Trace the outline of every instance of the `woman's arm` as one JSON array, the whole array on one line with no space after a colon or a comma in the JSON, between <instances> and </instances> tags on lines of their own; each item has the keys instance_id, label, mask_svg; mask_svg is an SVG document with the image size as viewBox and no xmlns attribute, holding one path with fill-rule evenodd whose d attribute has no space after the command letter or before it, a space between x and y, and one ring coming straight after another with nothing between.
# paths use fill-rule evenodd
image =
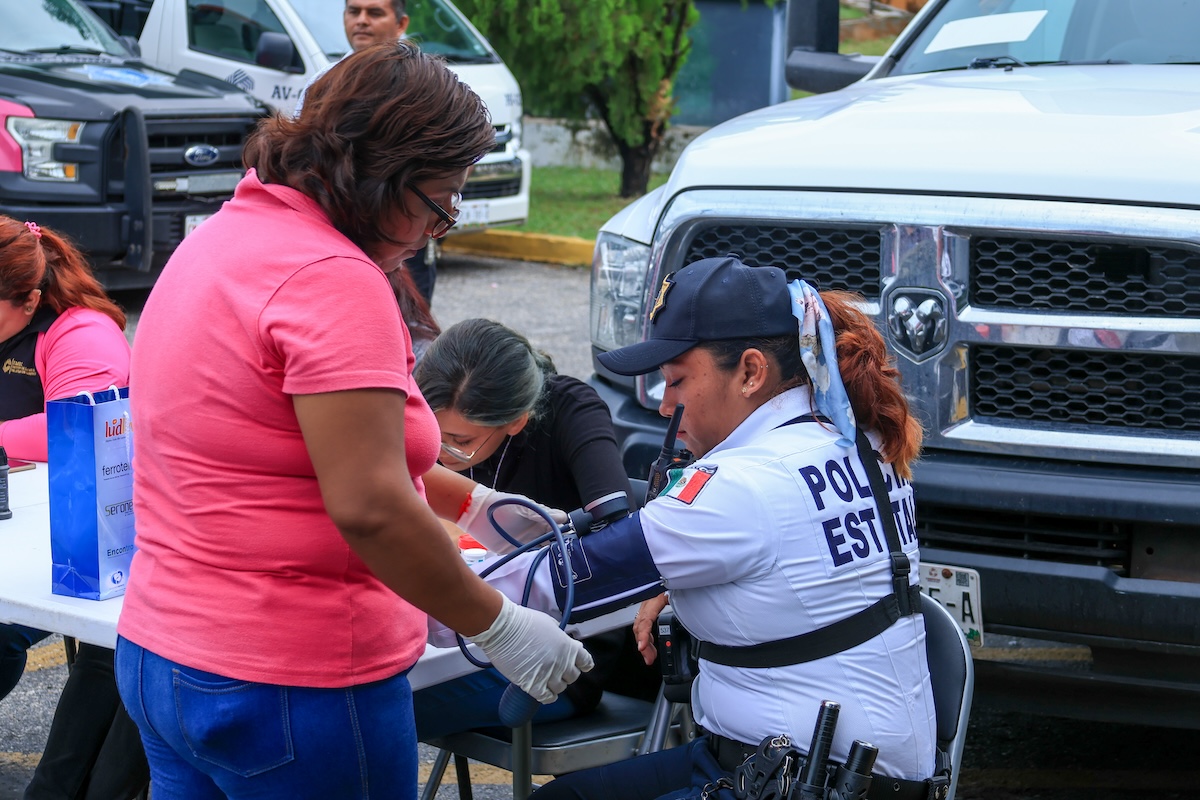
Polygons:
<instances>
[{"instance_id":1,"label":"woman's arm","mask_svg":"<svg viewBox=\"0 0 1200 800\"><path fill-rule=\"evenodd\" d=\"M502 598L468 569L429 506L417 492L408 469L404 443L404 394L381 389L348 391L294 396L293 403L327 511L346 541L383 583L409 602L465 635L474 635L486 629L499 614Z\"/></svg>"},{"instance_id":2,"label":"woman's arm","mask_svg":"<svg viewBox=\"0 0 1200 800\"><path fill-rule=\"evenodd\" d=\"M478 484L466 476L451 470L439 464L435 464L433 468L423 476L428 504L435 514L443 519L454 522L458 520L469 497Z\"/></svg>"},{"instance_id":3,"label":"woman's arm","mask_svg":"<svg viewBox=\"0 0 1200 800\"><path fill-rule=\"evenodd\" d=\"M501 537L489 518L489 510L496 502L512 499L529 500L521 496L490 489L438 464L423 477L428 504L437 515L452 522L494 553L507 553L516 547L512 542ZM510 538L519 542L530 542L551 529L541 514L525 506L508 504L497 508L495 518ZM561 524L567 521L566 513L555 509L545 509L554 520Z\"/></svg>"},{"instance_id":4,"label":"woman's arm","mask_svg":"<svg viewBox=\"0 0 1200 800\"><path fill-rule=\"evenodd\" d=\"M428 505L416 490L408 470L404 434L404 394L394 390L364 389L293 396L293 404L327 512L351 548L384 584L413 605L476 642L499 671L539 701L546 704L593 664L592 657L545 614L513 604L469 570Z\"/></svg>"}]
</instances>

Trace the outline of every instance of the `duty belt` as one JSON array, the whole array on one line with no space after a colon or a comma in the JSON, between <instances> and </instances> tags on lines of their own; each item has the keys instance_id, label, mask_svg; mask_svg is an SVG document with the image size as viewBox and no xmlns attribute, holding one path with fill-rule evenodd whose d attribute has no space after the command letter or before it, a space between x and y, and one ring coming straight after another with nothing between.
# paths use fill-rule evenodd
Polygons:
<instances>
[{"instance_id":1,"label":"duty belt","mask_svg":"<svg viewBox=\"0 0 1200 800\"><path fill-rule=\"evenodd\" d=\"M919 781L874 774L866 796L868 800L934 800L944 796L945 779L940 777L935 780ZM758 745L753 745L709 732L708 736L708 748L723 771L732 773L758 750ZM834 769L838 765L831 761L827 768Z\"/></svg>"}]
</instances>

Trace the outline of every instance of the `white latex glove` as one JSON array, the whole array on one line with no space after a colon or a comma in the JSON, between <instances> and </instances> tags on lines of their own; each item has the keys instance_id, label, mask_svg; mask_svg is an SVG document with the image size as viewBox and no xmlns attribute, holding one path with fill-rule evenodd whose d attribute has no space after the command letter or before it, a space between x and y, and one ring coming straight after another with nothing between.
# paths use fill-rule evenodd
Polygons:
<instances>
[{"instance_id":1,"label":"white latex glove","mask_svg":"<svg viewBox=\"0 0 1200 800\"><path fill-rule=\"evenodd\" d=\"M496 619L488 629L477 635L465 638L481 648L494 667L503 675L543 705L550 703L583 672L590 671L594 665L593 659L580 642L563 632L551 617L539 611L523 607L503 596L503 605Z\"/></svg>"},{"instance_id":2,"label":"white latex glove","mask_svg":"<svg viewBox=\"0 0 1200 800\"><path fill-rule=\"evenodd\" d=\"M457 526L465 531L492 552L502 554L510 552L516 548L497 532L488 518L488 509L498 501L513 498L529 499L522 496L490 489L479 483L472 491L469 504L456 522ZM495 518L508 535L523 543L530 541L548 532L550 528L543 517L530 509L519 505L507 505L496 510ZM550 517L560 524L566 523L568 519L566 512L547 508Z\"/></svg>"}]
</instances>

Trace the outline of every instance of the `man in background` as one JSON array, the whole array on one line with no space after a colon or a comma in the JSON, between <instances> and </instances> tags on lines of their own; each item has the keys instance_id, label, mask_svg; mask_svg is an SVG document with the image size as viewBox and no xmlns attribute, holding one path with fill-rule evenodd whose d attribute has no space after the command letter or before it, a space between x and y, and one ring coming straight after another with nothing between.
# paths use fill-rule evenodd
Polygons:
<instances>
[{"instance_id":1,"label":"man in background","mask_svg":"<svg viewBox=\"0 0 1200 800\"><path fill-rule=\"evenodd\" d=\"M345 35L353 53L379 43L396 42L405 35L409 22L405 0L346 0L343 15ZM432 295L436 279L436 266L433 249L435 245L432 242L404 263L419 291L428 303L432 303ZM308 86L323 74L324 69L310 78L300 96L294 114L299 116Z\"/></svg>"},{"instance_id":2,"label":"man in background","mask_svg":"<svg viewBox=\"0 0 1200 800\"><path fill-rule=\"evenodd\" d=\"M346 0L344 11L344 23L347 40L355 52L373 44L398 41L406 32L409 22L404 0Z\"/></svg>"}]
</instances>

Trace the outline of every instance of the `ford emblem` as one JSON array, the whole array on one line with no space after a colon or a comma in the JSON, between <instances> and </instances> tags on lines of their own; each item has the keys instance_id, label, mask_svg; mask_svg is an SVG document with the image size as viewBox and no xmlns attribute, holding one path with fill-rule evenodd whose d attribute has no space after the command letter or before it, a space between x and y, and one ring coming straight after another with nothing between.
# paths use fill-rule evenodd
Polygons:
<instances>
[{"instance_id":1,"label":"ford emblem","mask_svg":"<svg viewBox=\"0 0 1200 800\"><path fill-rule=\"evenodd\" d=\"M205 166L213 163L219 158L220 152L217 147L207 144L199 144L189 147L184 153L184 160L189 164L195 166Z\"/></svg>"}]
</instances>

